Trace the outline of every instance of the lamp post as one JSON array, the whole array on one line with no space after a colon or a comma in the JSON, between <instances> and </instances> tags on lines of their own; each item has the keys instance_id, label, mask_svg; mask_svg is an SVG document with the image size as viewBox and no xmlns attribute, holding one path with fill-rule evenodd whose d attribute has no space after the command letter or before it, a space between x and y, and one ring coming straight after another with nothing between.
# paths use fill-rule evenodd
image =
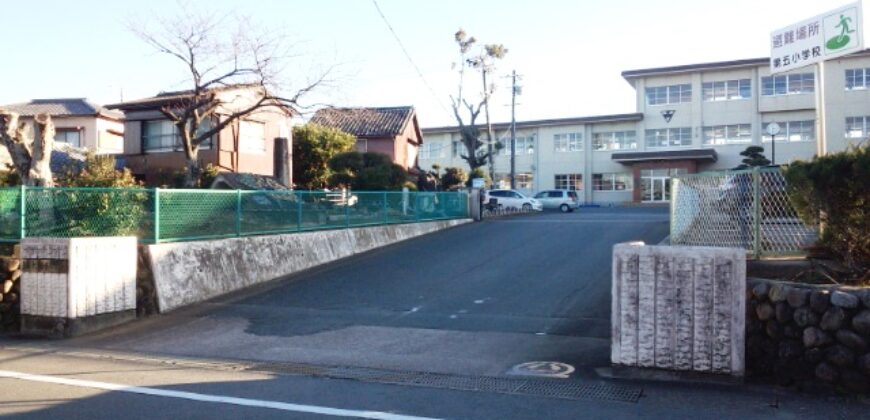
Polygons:
<instances>
[{"instance_id":1,"label":"lamp post","mask_svg":"<svg viewBox=\"0 0 870 420\"><path fill-rule=\"evenodd\" d=\"M775 137L781 130L780 126L776 122L772 122L767 125L766 129L767 133L771 136L771 164L775 166Z\"/></svg>"}]
</instances>

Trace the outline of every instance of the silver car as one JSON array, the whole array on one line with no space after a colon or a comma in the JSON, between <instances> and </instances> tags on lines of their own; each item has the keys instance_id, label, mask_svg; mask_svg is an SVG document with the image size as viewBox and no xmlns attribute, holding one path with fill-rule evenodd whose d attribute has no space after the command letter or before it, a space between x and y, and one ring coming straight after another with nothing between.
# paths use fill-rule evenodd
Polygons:
<instances>
[{"instance_id":1,"label":"silver car","mask_svg":"<svg viewBox=\"0 0 870 420\"><path fill-rule=\"evenodd\" d=\"M547 191L542 191L535 195L535 199L540 201L545 209L558 209L563 212L571 212L579 206L579 200L576 191L566 190L545 190Z\"/></svg>"}]
</instances>

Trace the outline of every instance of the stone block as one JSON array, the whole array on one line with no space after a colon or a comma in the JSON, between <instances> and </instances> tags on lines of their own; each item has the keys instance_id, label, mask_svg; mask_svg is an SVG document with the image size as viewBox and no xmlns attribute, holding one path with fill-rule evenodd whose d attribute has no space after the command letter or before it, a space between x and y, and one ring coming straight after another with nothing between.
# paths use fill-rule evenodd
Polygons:
<instances>
[{"instance_id":1,"label":"stone block","mask_svg":"<svg viewBox=\"0 0 870 420\"><path fill-rule=\"evenodd\" d=\"M820 380L827 383L834 383L839 378L839 374L835 368L829 364L823 362L816 366L815 372L815 376Z\"/></svg>"},{"instance_id":2,"label":"stone block","mask_svg":"<svg viewBox=\"0 0 870 420\"><path fill-rule=\"evenodd\" d=\"M803 336L803 340L804 346L808 348L821 347L831 343L833 340L829 334L816 327L808 327L804 329Z\"/></svg>"},{"instance_id":3,"label":"stone block","mask_svg":"<svg viewBox=\"0 0 870 420\"><path fill-rule=\"evenodd\" d=\"M813 326L818 324L820 320L818 315L809 308L807 307L802 307L795 310L793 314L793 318L796 324L800 327Z\"/></svg>"},{"instance_id":4,"label":"stone block","mask_svg":"<svg viewBox=\"0 0 870 420\"><path fill-rule=\"evenodd\" d=\"M776 303L781 302L786 300L789 293L791 289L790 287L780 283L775 283L777 284L772 285L768 294L770 301Z\"/></svg>"},{"instance_id":5,"label":"stone block","mask_svg":"<svg viewBox=\"0 0 870 420\"><path fill-rule=\"evenodd\" d=\"M813 310L817 313L821 314L825 312L830 306L830 292L826 290L816 290L810 293L810 305Z\"/></svg>"},{"instance_id":6,"label":"stone block","mask_svg":"<svg viewBox=\"0 0 870 420\"><path fill-rule=\"evenodd\" d=\"M859 298L854 294L841 291L836 291L831 294L830 302L834 305L844 308L851 309L857 308L859 303Z\"/></svg>"},{"instance_id":7,"label":"stone block","mask_svg":"<svg viewBox=\"0 0 870 420\"><path fill-rule=\"evenodd\" d=\"M770 320L770 319L774 318L775 314L775 309L771 304L767 303L763 303L758 305L756 309L756 313L759 320L764 321Z\"/></svg>"},{"instance_id":8,"label":"stone block","mask_svg":"<svg viewBox=\"0 0 870 420\"><path fill-rule=\"evenodd\" d=\"M780 323L786 323L792 320L792 316L793 312L790 306L787 302L780 302L776 304L775 312L776 320Z\"/></svg>"},{"instance_id":9,"label":"stone block","mask_svg":"<svg viewBox=\"0 0 870 420\"><path fill-rule=\"evenodd\" d=\"M820 322L820 327L826 331L836 331L842 327L846 318L846 314L842 307L836 306L832 306L824 313Z\"/></svg>"},{"instance_id":10,"label":"stone block","mask_svg":"<svg viewBox=\"0 0 870 420\"><path fill-rule=\"evenodd\" d=\"M829 347L826 352L825 360L835 366L841 367L847 367L851 365L855 362L855 353L844 346L839 344Z\"/></svg>"},{"instance_id":11,"label":"stone block","mask_svg":"<svg viewBox=\"0 0 870 420\"><path fill-rule=\"evenodd\" d=\"M793 288L788 294L786 299L789 305L793 308L799 308L806 305L808 303L809 291L804 289L797 288Z\"/></svg>"},{"instance_id":12,"label":"stone block","mask_svg":"<svg viewBox=\"0 0 870 420\"><path fill-rule=\"evenodd\" d=\"M761 301L767 299L770 288L769 284L765 282L759 282L753 286L752 291L753 296L757 299Z\"/></svg>"},{"instance_id":13,"label":"stone block","mask_svg":"<svg viewBox=\"0 0 870 420\"><path fill-rule=\"evenodd\" d=\"M866 336L870 334L870 310L861 310L852 320L852 326L855 331Z\"/></svg>"},{"instance_id":14,"label":"stone block","mask_svg":"<svg viewBox=\"0 0 870 420\"><path fill-rule=\"evenodd\" d=\"M836 332L835 336L838 342L855 351L859 353L862 353L867 350L867 341L859 335L852 331L846 329L842 329Z\"/></svg>"}]
</instances>

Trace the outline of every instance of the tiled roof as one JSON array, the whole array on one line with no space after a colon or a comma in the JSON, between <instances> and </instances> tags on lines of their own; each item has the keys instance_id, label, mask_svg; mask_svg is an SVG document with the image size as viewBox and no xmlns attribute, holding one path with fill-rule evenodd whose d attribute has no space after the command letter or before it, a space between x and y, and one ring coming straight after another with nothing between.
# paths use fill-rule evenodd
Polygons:
<instances>
[{"instance_id":1,"label":"tiled roof","mask_svg":"<svg viewBox=\"0 0 870 420\"><path fill-rule=\"evenodd\" d=\"M360 108L325 108L317 111L309 122L324 126L332 127L359 137L380 137L395 136L402 133L414 114L414 108L410 106L402 106L398 107Z\"/></svg>"},{"instance_id":2,"label":"tiled roof","mask_svg":"<svg viewBox=\"0 0 870 420\"><path fill-rule=\"evenodd\" d=\"M191 97L193 90L184 90L180 91L160 92L156 96L107 105L106 107L111 109L130 110L134 110L151 109L159 107L163 105L182 101ZM254 88L260 86L256 84L236 84L209 89L210 91L217 92L238 89Z\"/></svg>"},{"instance_id":3,"label":"tiled roof","mask_svg":"<svg viewBox=\"0 0 870 420\"><path fill-rule=\"evenodd\" d=\"M35 99L25 103L12 104L6 105L0 105L0 109L15 112L24 117L31 117L41 113L46 113L54 117L93 116L103 116L111 118L122 118L121 114L107 109L91 102L84 98L58 98L56 99Z\"/></svg>"}]
</instances>

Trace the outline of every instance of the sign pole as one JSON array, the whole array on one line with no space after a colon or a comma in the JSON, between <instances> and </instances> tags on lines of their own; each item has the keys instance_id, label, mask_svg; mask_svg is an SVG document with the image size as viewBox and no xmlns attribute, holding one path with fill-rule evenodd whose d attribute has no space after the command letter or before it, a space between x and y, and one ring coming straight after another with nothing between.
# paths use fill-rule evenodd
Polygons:
<instances>
[{"instance_id":1,"label":"sign pole","mask_svg":"<svg viewBox=\"0 0 870 420\"><path fill-rule=\"evenodd\" d=\"M817 116L816 120L817 138L817 156L825 156L827 153L826 128L825 95L825 70L824 61L820 61L817 65L818 88L816 91L816 106Z\"/></svg>"},{"instance_id":2,"label":"sign pole","mask_svg":"<svg viewBox=\"0 0 870 420\"><path fill-rule=\"evenodd\" d=\"M771 134L771 163L772 165L776 165L775 156L775 134Z\"/></svg>"}]
</instances>

